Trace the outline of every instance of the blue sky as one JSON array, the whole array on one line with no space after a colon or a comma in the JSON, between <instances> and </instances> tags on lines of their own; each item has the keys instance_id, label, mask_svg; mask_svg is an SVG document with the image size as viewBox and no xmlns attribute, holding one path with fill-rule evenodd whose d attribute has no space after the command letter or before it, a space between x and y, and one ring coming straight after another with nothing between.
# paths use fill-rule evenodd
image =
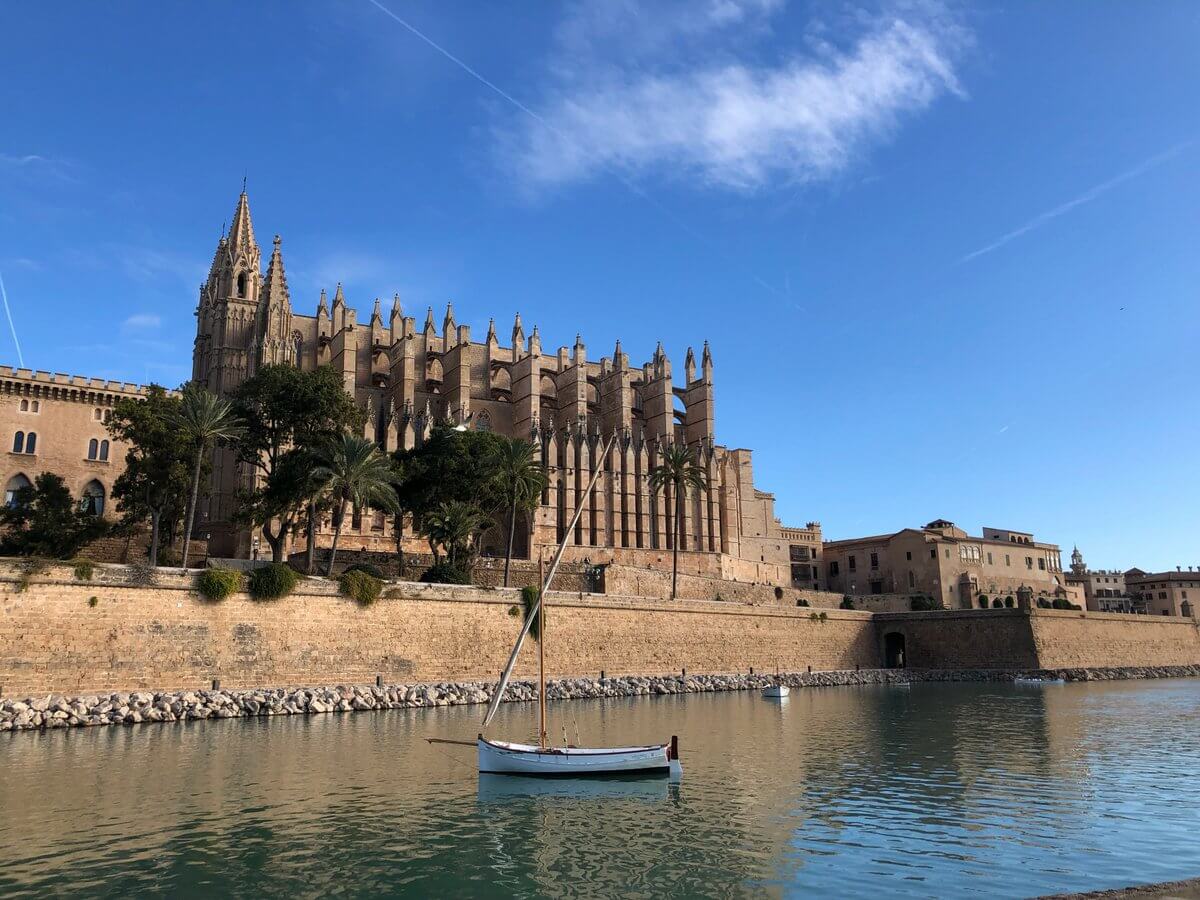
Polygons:
<instances>
[{"instance_id":1,"label":"blue sky","mask_svg":"<svg viewBox=\"0 0 1200 900\"><path fill-rule=\"evenodd\" d=\"M0 267L26 366L174 385L188 376L197 289L245 174L260 243L280 232L295 309L314 310L319 289L340 280L361 312L398 290L410 315L449 301L480 336L492 314L505 335L517 309L553 349L581 331L593 359L610 352L616 338L639 363L661 338L680 373L687 346L711 340L716 363L718 440L754 449L758 487L774 491L785 522L821 521L829 538L883 532L945 516L975 532L983 525L1031 530L1040 538L1081 547L1093 567L1200 565L1197 414L1200 236L1200 6L1187 2L949 6L931 3L804 4L770 0L544 5L348 1L344 3L6 4L0 12L6 47L0 62ZM0 358L16 363L12 335L1 329Z\"/></svg>"}]
</instances>

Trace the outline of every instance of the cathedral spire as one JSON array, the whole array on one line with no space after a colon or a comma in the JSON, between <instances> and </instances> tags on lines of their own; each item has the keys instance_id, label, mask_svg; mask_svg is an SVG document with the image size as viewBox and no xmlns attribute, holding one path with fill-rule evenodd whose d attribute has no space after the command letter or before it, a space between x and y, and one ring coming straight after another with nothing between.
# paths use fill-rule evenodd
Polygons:
<instances>
[{"instance_id":1,"label":"cathedral spire","mask_svg":"<svg viewBox=\"0 0 1200 900\"><path fill-rule=\"evenodd\" d=\"M251 218L247 194L243 188L238 200L229 234L228 243L234 252L241 251L250 252L251 248L257 249Z\"/></svg>"},{"instance_id":2,"label":"cathedral spire","mask_svg":"<svg viewBox=\"0 0 1200 900\"><path fill-rule=\"evenodd\" d=\"M317 315L328 315L327 295L325 289L321 288L317 311Z\"/></svg>"},{"instance_id":3,"label":"cathedral spire","mask_svg":"<svg viewBox=\"0 0 1200 900\"><path fill-rule=\"evenodd\" d=\"M495 322L494 318L489 318L489 326L486 338L486 343L498 343L498 340L495 327Z\"/></svg>"},{"instance_id":4,"label":"cathedral spire","mask_svg":"<svg viewBox=\"0 0 1200 900\"><path fill-rule=\"evenodd\" d=\"M393 321L398 318L402 318L403 314L402 306L398 292L394 293L392 308L390 317Z\"/></svg>"},{"instance_id":5,"label":"cathedral spire","mask_svg":"<svg viewBox=\"0 0 1200 900\"><path fill-rule=\"evenodd\" d=\"M345 298L341 282L337 282L333 302L333 308L336 309L340 306L345 306Z\"/></svg>"},{"instance_id":6,"label":"cathedral spire","mask_svg":"<svg viewBox=\"0 0 1200 900\"><path fill-rule=\"evenodd\" d=\"M379 297L375 298L372 316L370 322L371 326L378 325L382 326L381 301Z\"/></svg>"},{"instance_id":7,"label":"cathedral spire","mask_svg":"<svg viewBox=\"0 0 1200 900\"><path fill-rule=\"evenodd\" d=\"M432 306L428 306L427 309L427 314L423 329L424 333L428 334L432 334L435 330Z\"/></svg>"},{"instance_id":8,"label":"cathedral spire","mask_svg":"<svg viewBox=\"0 0 1200 900\"><path fill-rule=\"evenodd\" d=\"M514 320L514 324L512 332L512 346L514 350L520 349L525 344L525 337L520 313L517 312Z\"/></svg>"},{"instance_id":9,"label":"cathedral spire","mask_svg":"<svg viewBox=\"0 0 1200 900\"><path fill-rule=\"evenodd\" d=\"M453 311L452 302L448 301L446 311L443 322L443 331L452 330L456 327Z\"/></svg>"},{"instance_id":10,"label":"cathedral spire","mask_svg":"<svg viewBox=\"0 0 1200 900\"><path fill-rule=\"evenodd\" d=\"M693 348L689 346L686 354L684 368L685 366L685 384L689 384L695 381L696 363L695 356Z\"/></svg>"},{"instance_id":11,"label":"cathedral spire","mask_svg":"<svg viewBox=\"0 0 1200 900\"><path fill-rule=\"evenodd\" d=\"M701 362L702 376L707 382L712 382L713 360L708 341L705 339L703 348Z\"/></svg>"},{"instance_id":12,"label":"cathedral spire","mask_svg":"<svg viewBox=\"0 0 1200 900\"><path fill-rule=\"evenodd\" d=\"M279 235L274 235L272 254L269 261L265 282L264 297L268 304L281 303L290 306L290 299L281 251L281 239Z\"/></svg>"}]
</instances>

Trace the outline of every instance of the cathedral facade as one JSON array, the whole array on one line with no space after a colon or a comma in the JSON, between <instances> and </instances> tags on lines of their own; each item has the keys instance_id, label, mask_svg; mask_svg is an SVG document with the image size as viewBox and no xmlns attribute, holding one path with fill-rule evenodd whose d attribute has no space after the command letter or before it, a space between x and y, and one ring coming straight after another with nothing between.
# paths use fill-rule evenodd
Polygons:
<instances>
[{"instance_id":1,"label":"cathedral facade","mask_svg":"<svg viewBox=\"0 0 1200 900\"><path fill-rule=\"evenodd\" d=\"M579 506L584 508L571 536L569 558L659 567L671 565L673 496L649 490L647 477L668 445L686 445L709 476L707 489L686 499L680 525L681 570L717 577L809 588L819 587L820 525L786 529L774 516L772 495L755 489L750 450L723 447L714 441L714 360L706 342L698 355L688 349L679 383L660 342L650 361L634 366L618 341L610 354L592 361L579 334L571 346L545 349L537 325L529 329L517 313L503 345L493 319L480 342L447 304L439 326L430 307L421 319L406 314L397 295L386 314L378 298L368 321L361 323L337 284L331 300L323 289L311 315L294 312L285 272L281 240L277 235L264 273L246 192L241 193L228 234L220 239L208 277L200 288L192 380L226 396L264 365L280 362L309 370L325 364L334 368L366 416L365 434L387 452L421 445L436 422L447 422L530 441L537 446L549 480L539 508L520 527L519 554L529 559L558 544ZM253 535L231 524L238 489L250 476L228 450L214 453L212 483L205 525L213 556L252 554ZM389 518L368 511L354 516L341 544L349 549L393 550L397 544ZM484 552L501 547L498 532L485 538ZM589 499L584 497L587 483L599 468L597 487ZM425 548L419 537L404 535L414 551Z\"/></svg>"}]
</instances>

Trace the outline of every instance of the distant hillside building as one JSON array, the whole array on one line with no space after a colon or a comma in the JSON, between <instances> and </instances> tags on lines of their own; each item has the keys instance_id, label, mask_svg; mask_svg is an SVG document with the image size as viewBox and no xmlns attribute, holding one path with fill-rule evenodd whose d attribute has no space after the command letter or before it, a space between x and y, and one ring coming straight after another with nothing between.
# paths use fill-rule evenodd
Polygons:
<instances>
[{"instance_id":1,"label":"distant hillside building","mask_svg":"<svg viewBox=\"0 0 1200 900\"><path fill-rule=\"evenodd\" d=\"M1200 590L1200 571L1189 566L1186 571L1179 567L1174 571L1148 573L1135 567L1124 573L1126 587L1130 594L1145 603L1149 614L1191 617L1197 615L1197 597Z\"/></svg>"},{"instance_id":2,"label":"distant hillside building","mask_svg":"<svg viewBox=\"0 0 1200 900\"><path fill-rule=\"evenodd\" d=\"M1072 551L1070 571L1065 576L1068 584L1077 586L1084 592L1087 610L1107 612L1140 613L1148 612L1144 602L1129 595L1126 588L1125 573L1115 570L1088 570L1080 550L1076 547Z\"/></svg>"},{"instance_id":3,"label":"distant hillside building","mask_svg":"<svg viewBox=\"0 0 1200 900\"><path fill-rule=\"evenodd\" d=\"M1067 586L1062 572L1059 545L1035 542L1031 533L985 527L982 536L971 536L948 520L938 519L921 528L908 528L889 534L825 542L822 549L826 590L853 595L894 594L925 594L949 609L977 608L981 595L991 600L1017 596L1019 588L1029 587L1035 600L1060 597L1082 605L1083 593Z\"/></svg>"}]
</instances>

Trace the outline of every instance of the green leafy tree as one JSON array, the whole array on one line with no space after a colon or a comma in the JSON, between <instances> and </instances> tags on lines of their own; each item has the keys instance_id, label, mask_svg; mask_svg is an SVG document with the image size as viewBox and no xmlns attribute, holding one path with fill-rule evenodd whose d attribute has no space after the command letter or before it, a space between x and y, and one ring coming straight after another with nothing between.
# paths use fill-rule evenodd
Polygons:
<instances>
[{"instance_id":1,"label":"green leafy tree","mask_svg":"<svg viewBox=\"0 0 1200 900\"><path fill-rule=\"evenodd\" d=\"M309 505L313 486L302 466L304 459L298 451L312 451L346 431L361 427L362 414L346 391L340 375L327 365L308 372L289 365L266 365L238 388L233 397L233 410L245 427L235 445L240 459L255 469L255 486L243 496L239 519L261 528L276 562L283 562L284 540L300 510Z\"/></svg>"},{"instance_id":2,"label":"green leafy tree","mask_svg":"<svg viewBox=\"0 0 1200 900\"><path fill-rule=\"evenodd\" d=\"M513 551L516 523L518 512L530 512L537 507L547 483L547 476L538 459L537 449L530 443L517 438L501 442L495 458L495 493L503 500L504 510L507 514L507 538L503 584L506 588L509 584L510 568Z\"/></svg>"},{"instance_id":3,"label":"green leafy tree","mask_svg":"<svg viewBox=\"0 0 1200 900\"><path fill-rule=\"evenodd\" d=\"M191 464L194 458L194 449L189 438L180 428L181 400L158 385L149 385L143 399L123 398L115 404L108 428L113 437L130 445L125 461L125 470L115 481L112 492L128 526L149 518L151 525L149 560L151 566L157 566L161 531L164 522L170 523L172 531L182 515L188 493Z\"/></svg>"},{"instance_id":4,"label":"green leafy tree","mask_svg":"<svg viewBox=\"0 0 1200 900\"><path fill-rule=\"evenodd\" d=\"M411 516L413 529L427 536L426 519L444 504L459 502L466 503L488 516L505 507L505 499L498 490L496 481L497 459L507 439L492 432L470 431L459 432L445 424L433 428L429 438L420 447L396 452L395 457L404 475L402 497L403 508Z\"/></svg>"},{"instance_id":5,"label":"green leafy tree","mask_svg":"<svg viewBox=\"0 0 1200 900\"><path fill-rule=\"evenodd\" d=\"M326 574L332 575L337 546L348 506L360 508L372 507L393 512L399 505L394 487L396 475L390 459L371 441L354 435L343 435L340 439L330 442L317 455L319 464L314 473L315 478L324 484L332 503L334 534Z\"/></svg>"},{"instance_id":6,"label":"green leafy tree","mask_svg":"<svg viewBox=\"0 0 1200 900\"><path fill-rule=\"evenodd\" d=\"M457 500L444 503L426 515L424 529L434 560L435 568L440 562L439 547L445 550L447 561L451 567L465 571L470 567L474 554L477 536L487 524L488 517L472 504Z\"/></svg>"},{"instance_id":7,"label":"green leafy tree","mask_svg":"<svg viewBox=\"0 0 1200 900\"><path fill-rule=\"evenodd\" d=\"M82 547L107 533L108 525L102 518L88 511L72 497L62 477L53 473L41 473L32 484L16 490L11 504L0 508L0 529L4 530L0 543L0 552L4 555L33 556L68 559L76 555Z\"/></svg>"},{"instance_id":8,"label":"green leafy tree","mask_svg":"<svg viewBox=\"0 0 1200 900\"><path fill-rule=\"evenodd\" d=\"M699 491L707 487L707 476L704 470L696 461L690 449L686 446L672 445L663 450L662 461L651 470L647 479L652 491L664 491L668 486L673 489L675 500L672 549L672 582L671 599L676 599L680 524L683 516L684 502L689 489Z\"/></svg>"},{"instance_id":9,"label":"green leafy tree","mask_svg":"<svg viewBox=\"0 0 1200 900\"><path fill-rule=\"evenodd\" d=\"M179 425L194 447L194 461L191 486L184 528L181 566L187 568L190 541L193 529L195 513L200 494L202 468L206 454L216 442L233 440L242 434L242 426L229 401L218 397L200 385L190 383L183 388L180 406Z\"/></svg>"}]
</instances>

